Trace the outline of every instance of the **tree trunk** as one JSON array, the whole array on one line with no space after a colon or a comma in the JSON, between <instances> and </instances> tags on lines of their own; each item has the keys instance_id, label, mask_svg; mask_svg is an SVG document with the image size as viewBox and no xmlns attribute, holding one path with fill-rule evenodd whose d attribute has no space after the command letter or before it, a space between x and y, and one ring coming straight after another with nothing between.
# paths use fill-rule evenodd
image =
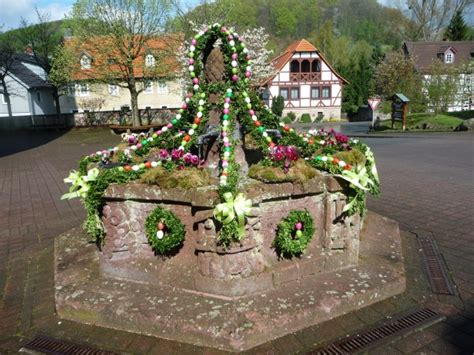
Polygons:
<instances>
[{"instance_id":1,"label":"tree trunk","mask_svg":"<svg viewBox=\"0 0 474 355\"><path fill-rule=\"evenodd\" d=\"M57 125L59 125L61 122L61 111L60 107L58 90L54 85L53 88L53 97L55 102L56 116Z\"/></svg>"},{"instance_id":2,"label":"tree trunk","mask_svg":"<svg viewBox=\"0 0 474 355\"><path fill-rule=\"evenodd\" d=\"M8 117L13 117L12 112L11 102L7 87L5 81L2 82L3 94L7 105Z\"/></svg>"},{"instance_id":3,"label":"tree trunk","mask_svg":"<svg viewBox=\"0 0 474 355\"><path fill-rule=\"evenodd\" d=\"M136 89L135 85L129 87L129 89L131 97L131 105L132 125L135 127L141 126L141 122L139 113L138 104L138 93Z\"/></svg>"}]
</instances>

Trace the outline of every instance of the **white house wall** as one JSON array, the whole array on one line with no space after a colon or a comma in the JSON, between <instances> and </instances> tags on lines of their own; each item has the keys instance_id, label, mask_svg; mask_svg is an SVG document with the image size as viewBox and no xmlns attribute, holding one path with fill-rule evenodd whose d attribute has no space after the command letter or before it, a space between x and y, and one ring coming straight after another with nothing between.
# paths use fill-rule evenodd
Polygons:
<instances>
[{"instance_id":1,"label":"white house wall","mask_svg":"<svg viewBox=\"0 0 474 355\"><path fill-rule=\"evenodd\" d=\"M342 96L342 81L320 57L316 52L300 52L294 54L292 58L287 62L268 85L264 93L264 99L270 107L274 98L280 94L280 88L285 87L290 88L299 87L299 99L295 100L286 100L283 115L287 115L290 111L299 116L305 113L309 113L314 120L320 114L326 119L333 118L340 118L341 114ZM317 81L304 81L296 82L290 80L290 64L292 60L300 58L319 59L321 64L321 80ZM311 86L330 86L331 90L331 97L327 99L315 99L311 98Z\"/></svg>"},{"instance_id":2,"label":"white house wall","mask_svg":"<svg viewBox=\"0 0 474 355\"><path fill-rule=\"evenodd\" d=\"M473 88L474 80L474 74L470 73L468 74L464 73L459 75L458 91L455 96L453 101L448 105L448 112L463 111L470 110L474 110L474 92ZM424 84L430 81L432 75L424 74L423 77ZM423 88L424 95L427 95L427 89Z\"/></svg>"},{"instance_id":3,"label":"white house wall","mask_svg":"<svg viewBox=\"0 0 474 355\"><path fill-rule=\"evenodd\" d=\"M98 84L89 86L89 94L84 96L67 95L60 97L61 105L60 103L62 113L83 112L92 102L96 102L96 108L92 110L98 112L111 111L120 111L122 106L131 106L131 100L129 90L125 88L118 88L118 95L110 95L108 84ZM153 82L153 89L151 93L143 92L138 96L138 105L139 109L145 109L148 107L155 109L165 108L174 109L181 106L183 98L182 88L177 81L169 81L167 84L168 90L164 94L158 91L158 82Z\"/></svg>"}]
</instances>

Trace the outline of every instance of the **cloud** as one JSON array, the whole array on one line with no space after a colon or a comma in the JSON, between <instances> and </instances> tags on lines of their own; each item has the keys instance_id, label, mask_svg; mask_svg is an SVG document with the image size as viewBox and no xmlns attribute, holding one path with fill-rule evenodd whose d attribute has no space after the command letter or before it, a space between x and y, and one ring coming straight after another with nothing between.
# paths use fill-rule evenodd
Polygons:
<instances>
[{"instance_id":1,"label":"cloud","mask_svg":"<svg viewBox=\"0 0 474 355\"><path fill-rule=\"evenodd\" d=\"M73 6L67 1L46 3L45 1L25 0L0 0L0 26L3 26L2 30L6 30L19 27L22 18L31 23L35 23L37 20L35 9L35 5L42 14L48 14L49 20L56 20L63 19L67 13L69 13Z\"/></svg>"}]
</instances>

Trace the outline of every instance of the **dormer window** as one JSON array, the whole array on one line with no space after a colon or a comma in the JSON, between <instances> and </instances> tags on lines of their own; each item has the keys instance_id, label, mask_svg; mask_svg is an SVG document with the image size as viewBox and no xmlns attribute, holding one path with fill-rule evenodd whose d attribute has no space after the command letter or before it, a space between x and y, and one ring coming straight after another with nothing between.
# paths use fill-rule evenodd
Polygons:
<instances>
[{"instance_id":1,"label":"dormer window","mask_svg":"<svg viewBox=\"0 0 474 355\"><path fill-rule=\"evenodd\" d=\"M445 63L449 64L453 63L454 57L452 53L450 52L449 52L445 54Z\"/></svg>"},{"instance_id":2,"label":"dormer window","mask_svg":"<svg viewBox=\"0 0 474 355\"><path fill-rule=\"evenodd\" d=\"M149 54L147 55L146 55L145 59L145 63L146 67L153 67L155 64L155 57L153 55Z\"/></svg>"},{"instance_id":3,"label":"dormer window","mask_svg":"<svg viewBox=\"0 0 474 355\"><path fill-rule=\"evenodd\" d=\"M81 69L83 70L92 68L91 67L91 58L84 54L84 55L81 56L80 61Z\"/></svg>"}]
</instances>

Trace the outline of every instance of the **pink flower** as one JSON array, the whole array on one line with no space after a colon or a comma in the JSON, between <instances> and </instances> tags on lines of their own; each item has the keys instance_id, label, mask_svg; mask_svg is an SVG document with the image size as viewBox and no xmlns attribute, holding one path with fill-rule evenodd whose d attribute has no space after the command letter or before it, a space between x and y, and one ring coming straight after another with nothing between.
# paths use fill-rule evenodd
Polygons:
<instances>
[{"instance_id":1,"label":"pink flower","mask_svg":"<svg viewBox=\"0 0 474 355\"><path fill-rule=\"evenodd\" d=\"M184 150L178 149L173 149L171 155L173 160L178 160L182 157L183 157L184 152L182 151Z\"/></svg>"},{"instance_id":2,"label":"pink flower","mask_svg":"<svg viewBox=\"0 0 474 355\"><path fill-rule=\"evenodd\" d=\"M192 154L190 153L186 153L185 155L184 153L183 159L186 164L190 164L192 161Z\"/></svg>"},{"instance_id":3,"label":"pink flower","mask_svg":"<svg viewBox=\"0 0 474 355\"><path fill-rule=\"evenodd\" d=\"M286 158L291 161L295 161L298 160L298 153L295 147L293 146L287 146L286 149Z\"/></svg>"},{"instance_id":4,"label":"pink flower","mask_svg":"<svg viewBox=\"0 0 474 355\"><path fill-rule=\"evenodd\" d=\"M169 156L169 154L167 150L165 149L161 149L159 153L160 159L162 159L163 160L168 158Z\"/></svg>"}]
</instances>

